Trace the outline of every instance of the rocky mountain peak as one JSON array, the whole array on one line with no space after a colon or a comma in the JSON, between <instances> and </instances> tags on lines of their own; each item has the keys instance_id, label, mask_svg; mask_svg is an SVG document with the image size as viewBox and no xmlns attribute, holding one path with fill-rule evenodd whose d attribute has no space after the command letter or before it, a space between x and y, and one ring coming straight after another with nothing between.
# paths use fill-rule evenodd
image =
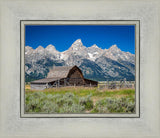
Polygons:
<instances>
[{"instance_id":1,"label":"rocky mountain peak","mask_svg":"<svg viewBox=\"0 0 160 138\"><path fill-rule=\"evenodd\" d=\"M82 43L81 39L77 39L73 44L81 44L79 43L83 44Z\"/></svg>"},{"instance_id":2,"label":"rocky mountain peak","mask_svg":"<svg viewBox=\"0 0 160 138\"><path fill-rule=\"evenodd\" d=\"M39 46L35 49L36 54L37 53L43 53L45 49L43 49L45 48L41 46L41 45Z\"/></svg>"},{"instance_id":3,"label":"rocky mountain peak","mask_svg":"<svg viewBox=\"0 0 160 138\"><path fill-rule=\"evenodd\" d=\"M29 54L33 52L34 51L32 47L28 46L25 46L25 54Z\"/></svg>"},{"instance_id":4,"label":"rocky mountain peak","mask_svg":"<svg viewBox=\"0 0 160 138\"><path fill-rule=\"evenodd\" d=\"M33 48L29 46L25 46L26 51L27 50L30 49L34 49Z\"/></svg>"},{"instance_id":5,"label":"rocky mountain peak","mask_svg":"<svg viewBox=\"0 0 160 138\"><path fill-rule=\"evenodd\" d=\"M36 50L44 50L44 46L43 48L41 45L37 47Z\"/></svg>"},{"instance_id":6,"label":"rocky mountain peak","mask_svg":"<svg viewBox=\"0 0 160 138\"><path fill-rule=\"evenodd\" d=\"M107 50L112 51L112 50L115 51L122 51L117 47L116 43L115 45L113 45Z\"/></svg>"},{"instance_id":7,"label":"rocky mountain peak","mask_svg":"<svg viewBox=\"0 0 160 138\"><path fill-rule=\"evenodd\" d=\"M69 49L70 50L78 50L84 48L86 47L84 46L83 45L83 44L81 40L82 39L77 39L71 46Z\"/></svg>"},{"instance_id":8,"label":"rocky mountain peak","mask_svg":"<svg viewBox=\"0 0 160 138\"><path fill-rule=\"evenodd\" d=\"M45 49L50 52L53 53L54 52L58 52L55 47L54 45L50 44L45 48Z\"/></svg>"},{"instance_id":9,"label":"rocky mountain peak","mask_svg":"<svg viewBox=\"0 0 160 138\"><path fill-rule=\"evenodd\" d=\"M51 44L49 44L46 48L46 49L53 48L55 49L55 46Z\"/></svg>"},{"instance_id":10,"label":"rocky mountain peak","mask_svg":"<svg viewBox=\"0 0 160 138\"><path fill-rule=\"evenodd\" d=\"M95 44L90 47L92 48L100 48Z\"/></svg>"}]
</instances>

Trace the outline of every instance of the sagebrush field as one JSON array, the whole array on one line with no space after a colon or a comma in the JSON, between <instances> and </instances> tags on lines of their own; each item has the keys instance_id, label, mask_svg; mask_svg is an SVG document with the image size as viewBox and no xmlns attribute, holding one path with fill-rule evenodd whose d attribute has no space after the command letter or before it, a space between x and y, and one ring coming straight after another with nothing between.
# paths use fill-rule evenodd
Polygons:
<instances>
[{"instance_id":1,"label":"sagebrush field","mask_svg":"<svg viewBox=\"0 0 160 138\"><path fill-rule=\"evenodd\" d=\"M133 89L125 89L113 90L101 89L89 87L70 87L58 88L46 89L42 91L38 90L30 90L30 86L26 84L25 91L25 112L28 113L135 113L135 90Z\"/></svg>"}]
</instances>

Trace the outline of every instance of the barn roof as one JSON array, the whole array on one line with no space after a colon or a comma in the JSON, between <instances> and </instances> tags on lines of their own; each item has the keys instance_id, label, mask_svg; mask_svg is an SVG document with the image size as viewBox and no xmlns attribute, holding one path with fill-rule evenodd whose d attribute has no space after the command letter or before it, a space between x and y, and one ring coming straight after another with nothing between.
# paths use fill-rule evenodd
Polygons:
<instances>
[{"instance_id":1,"label":"barn roof","mask_svg":"<svg viewBox=\"0 0 160 138\"><path fill-rule=\"evenodd\" d=\"M69 72L72 68L76 67L78 66L54 66L52 70L51 69L47 76L47 78L66 78L68 76Z\"/></svg>"},{"instance_id":2,"label":"barn roof","mask_svg":"<svg viewBox=\"0 0 160 138\"><path fill-rule=\"evenodd\" d=\"M88 81L97 83L97 81L92 80L84 78L85 81Z\"/></svg>"},{"instance_id":3,"label":"barn roof","mask_svg":"<svg viewBox=\"0 0 160 138\"><path fill-rule=\"evenodd\" d=\"M46 79L41 79L30 82L33 83L47 83L55 81L59 79L62 79L60 78L44 78Z\"/></svg>"},{"instance_id":4,"label":"barn roof","mask_svg":"<svg viewBox=\"0 0 160 138\"><path fill-rule=\"evenodd\" d=\"M54 66L52 70L51 69L47 76L47 78L42 79L33 81L30 83L47 83L55 81L60 79L67 78L70 72L73 68L78 68L81 73L81 70L76 66ZM83 77L83 74L82 75Z\"/></svg>"}]
</instances>

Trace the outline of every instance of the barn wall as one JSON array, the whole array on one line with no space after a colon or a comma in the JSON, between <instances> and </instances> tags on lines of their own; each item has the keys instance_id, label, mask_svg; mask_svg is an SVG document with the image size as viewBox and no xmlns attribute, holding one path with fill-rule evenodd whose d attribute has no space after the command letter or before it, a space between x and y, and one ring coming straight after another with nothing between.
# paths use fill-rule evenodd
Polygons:
<instances>
[{"instance_id":1,"label":"barn wall","mask_svg":"<svg viewBox=\"0 0 160 138\"><path fill-rule=\"evenodd\" d=\"M46 84L35 84L31 83L31 89L34 90L42 90L46 89Z\"/></svg>"},{"instance_id":2,"label":"barn wall","mask_svg":"<svg viewBox=\"0 0 160 138\"><path fill-rule=\"evenodd\" d=\"M94 86L98 86L98 82L86 79L85 80L85 85L91 86L89 85Z\"/></svg>"},{"instance_id":3,"label":"barn wall","mask_svg":"<svg viewBox=\"0 0 160 138\"><path fill-rule=\"evenodd\" d=\"M83 75L81 73L78 69L73 69L75 70L71 70L69 77L69 83L72 85L76 85L81 86L79 85L84 85L85 82L84 81Z\"/></svg>"}]
</instances>

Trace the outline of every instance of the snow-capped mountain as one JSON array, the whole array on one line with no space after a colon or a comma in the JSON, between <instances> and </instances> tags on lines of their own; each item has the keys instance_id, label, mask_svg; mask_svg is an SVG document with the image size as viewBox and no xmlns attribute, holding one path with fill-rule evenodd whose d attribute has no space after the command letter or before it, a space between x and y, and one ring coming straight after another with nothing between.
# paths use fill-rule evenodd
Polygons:
<instances>
[{"instance_id":1,"label":"snow-capped mountain","mask_svg":"<svg viewBox=\"0 0 160 138\"><path fill-rule=\"evenodd\" d=\"M71 45L69 49L63 52L62 51L61 58L61 59L66 60L72 55L75 55L83 57L88 58L87 51L86 52L87 47L84 46L81 40L82 39L79 39L77 40Z\"/></svg>"},{"instance_id":2,"label":"snow-capped mountain","mask_svg":"<svg viewBox=\"0 0 160 138\"><path fill-rule=\"evenodd\" d=\"M103 54L103 56L104 56L116 61L121 60L128 61L134 63L135 59L134 55L128 52L124 52L120 50L117 46L118 45L112 45L110 48L105 50Z\"/></svg>"},{"instance_id":3,"label":"snow-capped mountain","mask_svg":"<svg viewBox=\"0 0 160 138\"><path fill-rule=\"evenodd\" d=\"M92 46L87 48L87 53L89 57L87 58L90 60L94 61L103 54L104 51L95 44L93 45Z\"/></svg>"},{"instance_id":4,"label":"snow-capped mountain","mask_svg":"<svg viewBox=\"0 0 160 138\"><path fill-rule=\"evenodd\" d=\"M53 54L58 54L60 52L56 50L55 46L54 46L51 44L49 45L45 48L46 52Z\"/></svg>"},{"instance_id":5,"label":"snow-capped mountain","mask_svg":"<svg viewBox=\"0 0 160 138\"><path fill-rule=\"evenodd\" d=\"M68 50L61 52L60 52L51 44L44 48L40 46L35 49L31 47L27 46L25 48L25 71L26 81L29 81L46 77L49 70L51 68L54 66L70 66L75 65L79 66L82 70L84 76L90 79L101 80L119 80L125 78L127 78L127 80L134 80L135 72L135 55L128 52L121 51L116 44L107 49L102 49L100 48L95 44L89 47L84 46L81 40L82 39L77 39L69 48Z\"/></svg>"},{"instance_id":6,"label":"snow-capped mountain","mask_svg":"<svg viewBox=\"0 0 160 138\"><path fill-rule=\"evenodd\" d=\"M26 46L25 49L25 55L30 55L30 54L34 52L32 51L34 51L32 47L28 46Z\"/></svg>"},{"instance_id":7,"label":"snow-capped mountain","mask_svg":"<svg viewBox=\"0 0 160 138\"><path fill-rule=\"evenodd\" d=\"M71 46L68 50L71 51L77 51L82 50L86 48L83 44L81 40L82 39L77 39Z\"/></svg>"}]
</instances>

